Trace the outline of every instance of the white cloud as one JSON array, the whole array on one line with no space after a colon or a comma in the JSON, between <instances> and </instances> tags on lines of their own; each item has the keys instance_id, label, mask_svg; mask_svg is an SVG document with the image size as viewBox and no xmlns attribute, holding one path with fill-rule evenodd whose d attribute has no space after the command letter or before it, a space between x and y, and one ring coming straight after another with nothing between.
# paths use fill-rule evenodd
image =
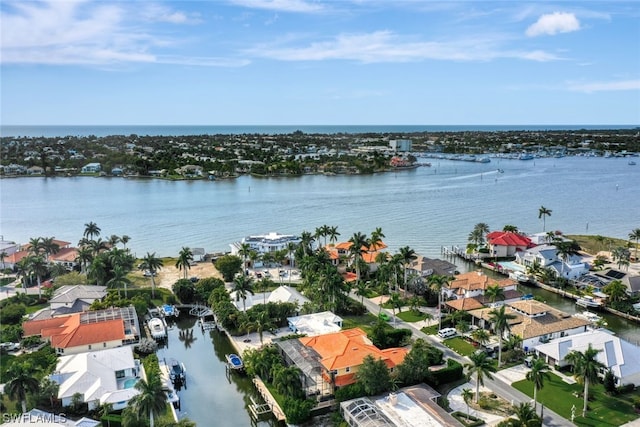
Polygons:
<instances>
[{"instance_id":1,"label":"white cloud","mask_svg":"<svg viewBox=\"0 0 640 427\"><path fill-rule=\"evenodd\" d=\"M161 49L185 42L177 37L160 36L154 33L154 27L151 22L170 22L179 24L194 23L196 17L153 4L143 8L129 9L130 4L123 2L108 4L78 0L72 1L61 1L51 0L47 2L8 2L0 12L0 18L2 23L0 43L0 61L5 64L12 63L60 65L113 65L129 63L155 63L212 66L245 66L249 61L211 57L186 57L165 55Z\"/></svg>"},{"instance_id":2,"label":"white cloud","mask_svg":"<svg viewBox=\"0 0 640 427\"><path fill-rule=\"evenodd\" d=\"M229 0L232 4L249 8L271 10L286 12L307 13L312 13L321 11L325 8L317 3L304 0Z\"/></svg>"},{"instance_id":3,"label":"white cloud","mask_svg":"<svg viewBox=\"0 0 640 427\"><path fill-rule=\"evenodd\" d=\"M499 58L511 58L538 61L547 61L561 59L554 55L543 51L519 51L500 49L501 37L472 37L444 42L436 41L423 41L405 40L389 31L377 31L372 33L350 34L341 34L329 40L310 43L306 46L298 47L284 47L280 44L257 46L247 52L252 55L285 61L351 60L366 63L397 62L412 62L426 60L480 61L487 61ZM292 37L288 37L287 41L291 43Z\"/></svg>"},{"instance_id":4,"label":"white cloud","mask_svg":"<svg viewBox=\"0 0 640 427\"><path fill-rule=\"evenodd\" d=\"M620 81L598 82L579 83L571 82L568 85L569 90L588 93L598 92L619 91L627 91L640 90L640 80L624 80Z\"/></svg>"},{"instance_id":5,"label":"white cloud","mask_svg":"<svg viewBox=\"0 0 640 427\"><path fill-rule=\"evenodd\" d=\"M542 35L554 35L560 33L564 33L576 31L580 30L580 23L574 13L555 12L554 13L542 15L536 22L527 28L526 35L530 37L534 37Z\"/></svg>"}]
</instances>

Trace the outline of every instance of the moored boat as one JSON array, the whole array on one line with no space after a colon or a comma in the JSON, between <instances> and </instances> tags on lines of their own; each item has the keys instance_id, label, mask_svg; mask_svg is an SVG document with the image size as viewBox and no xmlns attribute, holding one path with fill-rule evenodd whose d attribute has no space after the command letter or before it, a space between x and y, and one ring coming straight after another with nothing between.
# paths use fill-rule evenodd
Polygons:
<instances>
[{"instance_id":1,"label":"moored boat","mask_svg":"<svg viewBox=\"0 0 640 427\"><path fill-rule=\"evenodd\" d=\"M157 340L161 340L166 338L167 334L166 327L163 319L159 318L151 318L147 323L151 337Z\"/></svg>"},{"instance_id":2,"label":"moored boat","mask_svg":"<svg viewBox=\"0 0 640 427\"><path fill-rule=\"evenodd\" d=\"M579 306L587 308L598 308L602 307L602 301L593 297L594 296L586 295L581 297L576 300L576 304Z\"/></svg>"},{"instance_id":3,"label":"moored boat","mask_svg":"<svg viewBox=\"0 0 640 427\"><path fill-rule=\"evenodd\" d=\"M244 366L242 359L238 355L234 354L227 354L226 357L228 364L228 366L232 369L237 370L241 370L245 367Z\"/></svg>"},{"instance_id":4,"label":"moored boat","mask_svg":"<svg viewBox=\"0 0 640 427\"><path fill-rule=\"evenodd\" d=\"M599 324L605 327L607 324L606 320L605 322L602 317L594 313L585 310L584 312L574 314L573 317L574 317L586 320L594 324Z\"/></svg>"},{"instance_id":5,"label":"moored boat","mask_svg":"<svg viewBox=\"0 0 640 427\"><path fill-rule=\"evenodd\" d=\"M171 359L169 362L169 372L170 378L174 384L177 382L184 383L186 378L186 369L184 364L175 359Z\"/></svg>"}]
</instances>

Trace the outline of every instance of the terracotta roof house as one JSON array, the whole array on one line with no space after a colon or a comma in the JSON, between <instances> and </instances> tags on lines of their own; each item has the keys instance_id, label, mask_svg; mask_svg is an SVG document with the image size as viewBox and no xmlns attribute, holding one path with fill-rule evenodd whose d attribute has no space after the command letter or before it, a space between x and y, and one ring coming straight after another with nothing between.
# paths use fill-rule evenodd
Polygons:
<instances>
[{"instance_id":1,"label":"terracotta roof house","mask_svg":"<svg viewBox=\"0 0 640 427\"><path fill-rule=\"evenodd\" d=\"M505 331L505 338L509 334L517 335L523 340L522 344L525 351L533 350L539 345L546 343L554 339L585 332L590 321L575 317L535 300L520 300L515 302L506 303L506 313L514 315L514 319L509 320L510 331ZM490 313L493 308L484 308L468 312L473 318L473 323L480 327L487 329L492 329L491 317Z\"/></svg>"},{"instance_id":2,"label":"terracotta roof house","mask_svg":"<svg viewBox=\"0 0 640 427\"><path fill-rule=\"evenodd\" d=\"M78 257L78 252L77 248L70 247L66 247L60 249L58 253L50 255L49 260L50 262L63 265L66 269L70 271L79 264L75 261Z\"/></svg>"},{"instance_id":3,"label":"terracotta roof house","mask_svg":"<svg viewBox=\"0 0 640 427\"><path fill-rule=\"evenodd\" d=\"M304 375L303 384L309 394L331 394L336 388L355 383L355 374L366 356L370 355L377 359L382 359L391 371L404 360L407 350L403 348L391 348L383 350L378 349L367 337L365 332L360 327L332 333L278 342L281 352L288 364L294 364L300 368Z\"/></svg>"},{"instance_id":4,"label":"terracotta roof house","mask_svg":"<svg viewBox=\"0 0 640 427\"><path fill-rule=\"evenodd\" d=\"M140 338L139 326L135 308L131 306L127 307L77 313L67 316L54 317L49 319L35 320L28 321L23 323L24 336L38 336L49 341L59 355L66 355L117 347L138 343Z\"/></svg>"},{"instance_id":5,"label":"terracotta roof house","mask_svg":"<svg viewBox=\"0 0 640 427\"><path fill-rule=\"evenodd\" d=\"M595 358L609 368L616 379L616 385L631 384L640 385L640 347L622 339L605 330L598 329L557 339L545 344L536 347L536 353L543 358L549 365L560 367L568 365L565 358L571 351L583 352L590 346L599 351Z\"/></svg>"},{"instance_id":6,"label":"terracotta roof house","mask_svg":"<svg viewBox=\"0 0 640 427\"><path fill-rule=\"evenodd\" d=\"M140 361L134 359L131 345L109 349L63 356L59 358L55 372L49 377L59 385L58 397L62 402L62 406L69 406L75 394L79 393L82 397L82 401L88 404L90 410L96 408L102 404L108 403L112 405L114 410L124 409L130 399L139 393L133 386L138 381L141 371Z\"/></svg>"},{"instance_id":7,"label":"terracotta roof house","mask_svg":"<svg viewBox=\"0 0 640 427\"><path fill-rule=\"evenodd\" d=\"M499 231L493 231L495 232L488 233L486 237L490 255L493 257L510 257L515 256L516 253L525 250L532 245L531 239L519 233Z\"/></svg>"},{"instance_id":8,"label":"terracotta roof house","mask_svg":"<svg viewBox=\"0 0 640 427\"><path fill-rule=\"evenodd\" d=\"M505 301L514 300L518 300L523 295L517 289L517 282L511 278L496 279L492 278L479 271L465 273L458 275L444 287L442 291L446 299L455 299L466 298L483 297L485 292L489 287L498 286L502 289L505 294ZM483 302L484 300L478 300Z\"/></svg>"},{"instance_id":9,"label":"terracotta roof house","mask_svg":"<svg viewBox=\"0 0 640 427\"><path fill-rule=\"evenodd\" d=\"M352 242L346 241L348 242L341 242L334 245L329 245L324 248L329 254L330 258L333 260L335 265L342 259L348 259L347 263L349 266L353 262L350 250L352 246ZM369 247L363 246L361 255L364 262L368 264L371 272L376 272L378 265L376 261L377 256L381 253L386 253L382 251L388 247L384 242L379 242L377 245Z\"/></svg>"}]
</instances>

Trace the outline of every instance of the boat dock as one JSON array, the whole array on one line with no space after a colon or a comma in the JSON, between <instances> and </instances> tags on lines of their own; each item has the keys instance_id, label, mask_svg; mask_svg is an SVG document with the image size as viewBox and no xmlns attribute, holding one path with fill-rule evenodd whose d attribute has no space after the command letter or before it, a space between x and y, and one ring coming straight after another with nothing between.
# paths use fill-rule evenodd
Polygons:
<instances>
[{"instance_id":1,"label":"boat dock","mask_svg":"<svg viewBox=\"0 0 640 427\"><path fill-rule=\"evenodd\" d=\"M457 246L453 246L450 248L443 246L442 245L441 250L441 254L448 256L457 256L471 262L479 262L482 258L477 254L471 254L467 253L465 249L461 249L461 248Z\"/></svg>"},{"instance_id":2,"label":"boat dock","mask_svg":"<svg viewBox=\"0 0 640 427\"><path fill-rule=\"evenodd\" d=\"M267 406L278 421L286 421L286 417L284 413L263 382L258 376L253 378L253 382L256 388L266 403L260 407L263 411Z\"/></svg>"}]
</instances>

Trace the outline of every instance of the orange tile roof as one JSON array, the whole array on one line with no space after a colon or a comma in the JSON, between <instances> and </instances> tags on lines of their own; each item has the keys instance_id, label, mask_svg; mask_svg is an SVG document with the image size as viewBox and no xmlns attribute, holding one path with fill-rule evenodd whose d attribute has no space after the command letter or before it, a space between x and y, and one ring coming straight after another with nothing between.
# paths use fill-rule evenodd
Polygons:
<instances>
[{"instance_id":1,"label":"orange tile roof","mask_svg":"<svg viewBox=\"0 0 640 427\"><path fill-rule=\"evenodd\" d=\"M335 245L335 248L339 250L341 249L344 250L350 250L348 249L352 246L351 242L342 242Z\"/></svg>"},{"instance_id":2,"label":"orange tile roof","mask_svg":"<svg viewBox=\"0 0 640 427\"><path fill-rule=\"evenodd\" d=\"M362 246L361 250L371 252L379 251L379 250L387 248L387 245L383 242L382 241L372 247ZM346 242L342 242L335 245L336 250L337 249L348 250L352 247L352 243L348 241Z\"/></svg>"},{"instance_id":3,"label":"orange tile roof","mask_svg":"<svg viewBox=\"0 0 640 427\"><path fill-rule=\"evenodd\" d=\"M466 311L485 307L481 303L474 298L463 298L461 299L451 300L446 302L445 304L450 307L456 310L461 311Z\"/></svg>"},{"instance_id":4,"label":"orange tile roof","mask_svg":"<svg viewBox=\"0 0 640 427\"><path fill-rule=\"evenodd\" d=\"M117 319L85 324L80 322L80 317L81 313L77 313L70 316L56 317L49 319L39 320L24 322L23 327L25 336L39 335L43 338L49 338L53 348L69 348L91 344L125 339L124 324L123 319Z\"/></svg>"},{"instance_id":5,"label":"orange tile roof","mask_svg":"<svg viewBox=\"0 0 640 427\"><path fill-rule=\"evenodd\" d=\"M497 285L503 288L515 285L516 281L507 278L503 279L493 279L480 272L470 272L458 275L450 282L449 287L451 289L478 290L485 290L489 287Z\"/></svg>"},{"instance_id":6,"label":"orange tile roof","mask_svg":"<svg viewBox=\"0 0 640 427\"><path fill-rule=\"evenodd\" d=\"M18 251L6 257L5 258L5 262L13 264L15 264L22 260L24 258L29 255L29 251Z\"/></svg>"},{"instance_id":7,"label":"orange tile roof","mask_svg":"<svg viewBox=\"0 0 640 427\"><path fill-rule=\"evenodd\" d=\"M399 348L387 349L383 351L374 346L367 337L365 332L359 328L354 328L333 333L310 337L304 337L299 339L302 344L312 348L320 355L322 365L329 371L359 366L367 355L371 355L375 358L384 360L388 367L394 367L403 360L407 352L405 349Z\"/></svg>"},{"instance_id":8,"label":"orange tile roof","mask_svg":"<svg viewBox=\"0 0 640 427\"><path fill-rule=\"evenodd\" d=\"M59 261L74 262L78 256L78 252L76 248L61 248L59 252L50 256L51 261Z\"/></svg>"},{"instance_id":9,"label":"orange tile roof","mask_svg":"<svg viewBox=\"0 0 640 427\"><path fill-rule=\"evenodd\" d=\"M342 274L343 278L346 282L351 282L356 281L357 277L357 274L352 272L346 272Z\"/></svg>"}]
</instances>

